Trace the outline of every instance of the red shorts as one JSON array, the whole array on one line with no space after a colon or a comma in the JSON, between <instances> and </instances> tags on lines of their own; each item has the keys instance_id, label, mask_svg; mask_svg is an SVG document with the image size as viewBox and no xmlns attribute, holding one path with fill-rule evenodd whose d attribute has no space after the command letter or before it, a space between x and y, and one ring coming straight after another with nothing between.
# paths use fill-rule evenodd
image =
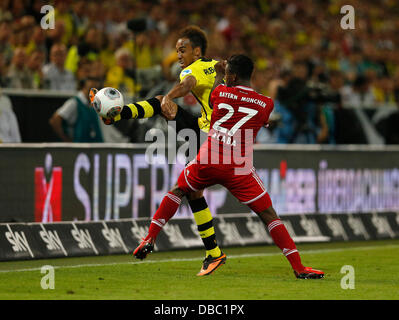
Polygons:
<instances>
[{"instance_id":1,"label":"red shorts","mask_svg":"<svg viewBox=\"0 0 399 320\"><path fill-rule=\"evenodd\" d=\"M254 212L259 213L269 208L272 204L270 197L265 188L261 180L253 167L248 174L241 174L237 175L234 167L223 165L200 164L194 161L192 161L187 165L178 178L178 186L184 193L189 193L201 190L216 184L220 184L229 190L240 202L249 206Z\"/></svg>"}]
</instances>

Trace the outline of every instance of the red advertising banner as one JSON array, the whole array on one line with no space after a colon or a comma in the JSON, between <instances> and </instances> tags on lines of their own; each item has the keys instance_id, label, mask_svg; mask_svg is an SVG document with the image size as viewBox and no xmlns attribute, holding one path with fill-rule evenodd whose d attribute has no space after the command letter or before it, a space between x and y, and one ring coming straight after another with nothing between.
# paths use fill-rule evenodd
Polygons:
<instances>
[{"instance_id":1,"label":"red advertising banner","mask_svg":"<svg viewBox=\"0 0 399 320\"><path fill-rule=\"evenodd\" d=\"M55 222L62 221L62 167L57 167L51 168L51 155L47 153L46 160L46 168L40 167L35 168L34 182L35 186L35 214L34 212L35 222ZM51 174L49 179L47 182L46 175Z\"/></svg>"}]
</instances>

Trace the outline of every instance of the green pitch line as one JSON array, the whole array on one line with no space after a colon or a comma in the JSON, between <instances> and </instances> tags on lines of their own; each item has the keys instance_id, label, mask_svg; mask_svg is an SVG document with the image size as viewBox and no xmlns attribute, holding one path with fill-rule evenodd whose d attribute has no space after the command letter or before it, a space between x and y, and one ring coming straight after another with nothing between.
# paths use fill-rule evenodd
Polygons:
<instances>
[{"instance_id":1,"label":"green pitch line","mask_svg":"<svg viewBox=\"0 0 399 320\"><path fill-rule=\"evenodd\" d=\"M304 264L324 270L326 274L325 280L299 280L295 278L288 263L277 247L271 246L261 246L230 248L224 249L228 257L226 264L209 277L195 277L200 268L204 253L200 250L165 252L153 252L144 262L139 262L128 255L71 258L10 262L0 262L0 299L186 299L251 299L255 300L274 299L399 299L399 240L387 241L349 242L298 245ZM55 289L42 290L40 283L43 275L40 270L43 265L52 265L55 269ZM345 275L340 272L343 265L352 265L355 271L355 289L341 289L341 280Z\"/></svg>"}]
</instances>

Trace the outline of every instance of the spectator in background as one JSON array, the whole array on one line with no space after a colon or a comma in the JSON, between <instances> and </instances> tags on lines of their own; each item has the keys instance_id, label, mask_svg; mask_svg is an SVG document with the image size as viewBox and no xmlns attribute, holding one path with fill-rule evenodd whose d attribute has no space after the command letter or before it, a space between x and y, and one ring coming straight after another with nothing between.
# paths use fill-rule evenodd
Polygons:
<instances>
[{"instance_id":1,"label":"spectator in background","mask_svg":"<svg viewBox=\"0 0 399 320\"><path fill-rule=\"evenodd\" d=\"M78 85L83 81L90 76L94 69L92 65L92 62L85 58L82 59L81 58L78 64L78 67L75 78L78 84Z\"/></svg>"},{"instance_id":2,"label":"spectator in background","mask_svg":"<svg viewBox=\"0 0 399 320\"><path fill-rule=\"evenodd\" d=\"M389 108L389 112L387 109L387 116L383 117L376 121L376 128L381 135L384 139L385 144L394 144L399 145L399 103L398 105L399 97L399 68L394 75L393 80L392 87L393 97L395 101L396 107Z\"/></svg>"},{"instance_id":3,"label":"spectator in background","mask_svg":"<svg viewBox=\"0 0 399 320\"><path fill-rule=\"evenodd\" d=\"M395 106L396 102L396 100L394 90L394 82L387 76L386 75L379 77L376 81L375 85L372 89L375 97L376 103L381 106Z\"/></svg>"},{"instance_id":4,"label":"spectator in background","mask_svg":"<svg viewBox=\"0 0 399 320\"><path fill-rule=\"evenodd\" d=\"M307 119L309 116L308 110L309 108L307 99L308 97L308 91L306 86L308 70L306 64L302 62L299 62L294 65L292 70L290 70L289 75L284 74L284 82L279 85L276 93L275 112L281 115L281 123L277 130L277 143L295 143L298 136L303 132L308 132Z\"/></svg>"},{"instance_id":5,"label":"spectator in background","mask_svg":"<svg viewBox=\"0 0 399 320\"><path fill-rule=\"evenodd\" d=\"M72 4L72 0L55 0L54 2L55 14L55 21L62 21L64 25L65 29L65 31L62 36L61 41L63 44L68 45L71 38L72 38L74 30L72 13L71 15L70 10L70 8Z\"/></svg>"},{"instance_id":6,"label":"spectator in background","mask_svg":"<svg viewBox=\"0 0 399 320\"><path fill-rule=\"evenodd\" d=\"M87 16L85 15L86 11L87 10L85 1L81 0L79 0L73 3L72 19L74 32L77 36L79 38L83 36L89 24L89 20Z\"/></svg>"},{"instance_id":7,"label":"spectator in background","mask_svg":"<svg viewBox=\"0 0 399 320\"><path fill-rule=\"evenodd\" d=\"M6 87L7 85L7 80L6 75L7 77L7 65L5 64L5 60L2 53L0 51L0 87Z\"/></svg>"},{"instance_id":8,"label":"spectator in background","mask_svg":"<svg viewBox=\"0 0 399 320\"><path fill-rule=\"evenodd\" d=\"M32 38L28 46L34 51L39 50L43 52L45 61L48 61L48 54L46 44L46 40L45 31L39 26L35 26L33 30L33 33Z\"/></svg>"},{"instance_id":9,"label":"spectator in background","mask_svg":"<svg viewBox=\"0 0 399 320\"><path fill-rule=\"evenodd\" d=\"M342 106L342 91L344 87L344 76L341 71L336 70L335 71L331 71L329 74L329 93L334 101L336 105L336 108L341 108Z\"/></svg>"},{"instance_id":10,"label":"spectator in background","mask_svg":"<svg viewBox=\"0 0 399 320\"><path fill-rule=\"evenodd\" d=\"M44 66L43 69L45 87L52 90L76 90L76 83L74 75L70 71L66 70L64 66L67 52L65 45L61 43L57 43L52 46L50 53L50 63Z\"/></svg>"},{"instance_id":11,"label":"spectator in background","mask_svg":"<svg viewBox=\"0 0 399 320\"><path fill-rule=\"evenodd\" d=\"M126 48L119 48L115 53L116 65L110 68L108 72L106 77L105 86L108 86L116 88L124 95L132 96L138 93L141 87L135 83L135 71L133 63L133 57L130 51Z\"/></svg>"},{"instance_id":12,"label":"spectator in background","mask_svg":"<svg viewBox=\"0 0 399 320\"><path fill-rule=\"evenodd\" d=\"M50 119L49 122L55 132L63 142L103 142L103 136L100 125L98 115L94 109L91 106L88 100L88 95L90 88L100 87L102 86L101 79L93 78L88 78L81 81L81 86L80 90L76 96L69 99L56 111Z\"/></svg>"},{"instance_id":13,"label":"spectator in background","mask_svg":"<svg viewBox=\"0 0 399 320\"><path fill-rule=\"evenodd\" d=\"M20 137L19 127L16 116L14 112L12 107L11 100L0 91L0 143L21 143L21 135Z\"/></svg>"},{"instance_id":14,"label":"spectator in background","mask_svg":"<svg viewBox=\"0 0 399 320\"><path fill-rule=\"evenodd\" d=\"M137 55L136 58L136 68L149 68L161 63L162 59L162 49L159 44L162 43L158 30L148 30L143 32L138 33L135 39L134 43L131 39L124 43L124 47L128 48L133 55Z\"/></svg>"},{"instance_id":15,"label":"spectator in background","mask_svg":"<svg viewBox=\"0 0 399 320\"><path fill-rule=\"evenodd\" d=\"M99 55L99 58L103 64L106 69L106 71L110 68L115 65L115 51L122 45L123 41L118 37L110 35L106 35L105 33L101 35L101 47Z\"/></svg>"},{"instance_id":16,"label":"spectator in background","mask_svg":"<svg viewBox=\"0 0 399 320\"><path fill-rule=\"evenodd\" d=\"M31 39L32 33L32 29L33 29L35 25L35 21L33 17L31 16L26 15L21 18L21 19L14 22L14 29L12 41L14 46L22 47L26 50L25 51L26 54L30 54L32 48L29 48L29 43Z\"/></svg>"},{"instance_id":17,"label":"spectator in background","mask_svg":"<svg viewBox=\"0 0 399 320\"><path fill-rule=\"evenodd\" d=\"M91 71L92 76L101 79L105 79L106 74L106 70L104 65L102 61L99 59L97 59L97 60L90 62L92 70Z\"/></svg>"},{"instance_id":18,"label":"spectator in background","mask_svg":"<svg viewBox=\"0 0 399 320\"><path fill-rule=\"evenodd\" d=\"M348 85L342 89L342 103L343 107L369 108L376 107L376 100L372 90L370 87L369 79L362 75L356 76L356 78L352 86Z\"/></svg>"},{"instance_id":19,"label":"spectator in background","mask_svg":"<svg viewBox=\"0 0 399 320\"><path fill-rule=\"evenodd\" d=\"M12 0L11 3L11 12L13 16L14 19L18 19L25 15L27 10L25 2L27 1L19 0Z\"/></svg>"},{"instance_id":20,"label":"spectator in background","mask_svg":"<svg viewBox=\"0 0 399 320\"><path fill-rule=\"evenodd\" d=\"M75 74L77 71L78 64L81 59L87 59L91 61L97 60L99 56L99 52L102 44L102 37L96 27L90 26L87 30L82 40L81 39L77 45L72 45L69 49L67 55L65 68Z\"/></svg>"},{"instance_id":21,"label":"spectator in background","mask_svg":"<svg viewBox=\"0 0 399 320\"><path fill-rule=\"evenodd\" d=\"M28 8L28 12L27 13L32 16L33 16L37 24L41 24L40 23L44 15L40 12L43 6L49 4L49 1L45 0L31 0Z\"/></svg>"},{"instance_id":22,"label":"spectator in background","mask_svg":"<svg viewBox=\"0 0 399 320\"><path fill-rule=\"evenodd\" d=\"M25 51L23 47L17 47L14 51L12 62L7 74L7 83L8 87L19 89L29 89L33 88L33 75L29 70L26 65L28 60Z\"/></svg>"},{"instance_id":23,"label":"spectator in background","mask_svg":"<svg viewBox=\"0 0 399 320\"><path fill-rule=\"evenodd\" d=\"M399 106L399 68L398 68L395 73L393 79L393 84L394 90L393 88L396 104L398 108Z\"/></svg>"},{"instance_id":24,"label":"spectator in background","mask_svg":"<svg viewBox=\"0 0 399 320\"><path fill-rule=\"evenodd\" d=\"M20 45L24 47L25 48L25 52L28 56L29 55L36 49L35 44L32 40L33 40L32 34L33 36L35 27L36 26L34 17L29 15L27 15L22 18L20 22L21 34L21 39L22 43Z\"/></svg>"},{"instance_id":25,"label":"spectator in background","mask_svg":"<svg viewBox=\"0 0 399 320\"><path fill-rule=\"evenodd\" d=\"M45 39L46 52L50 52L53 45L57 43L62 43L63 37L64 39L65 29L65 22L62 20L55 20L55 28L46 30L46 41Z\"/></svg>"},{"instance_id":26,"label":"spectator in background","mask_svg":"<svg viewBox=\"0 0 399 320\"><path fill-rule=\"evenodd\" d=\"M328 127L326 119L321 107L324 102L323 91L313 82L308 81L308 69L306 63L299 61L294 64L290 76L286 76L282 83L278 86L275 104L275 112L281 116L281 122L276 129L277 139L277 143L323 143L328 142Z\"/></svg>"},{"instance_id":27,"label":"spectator in background","mask_svg":"<svg viewBox=\"0 0 399 320\"><path fill-rule=\"evenodd\" d=\"M45 55L43 51L37 50L36 50L29 56L27 65L33 77L33 89L39 89L43 88L43 74L42 70L44 62Z\"/></svg>"},{"instance_id":28,"label":"spectator in background","mask_svg":"<svg viewBox=\"0 0 399 320\"><path fill-rule=\"evenodd\" d=\"M11 0L4 0L0 1L0 20L6 16L12 18L12 16L10 10L9 11L10 7Z\"/></svg>"},{"instance_id":29,"label":"spectator in background","mask_svg":"<svg viewBox=\"0 0 399 320\"><path fill-rule=\"evenodd\" d=\"M4 62L8 66L11 62L13 54L13 49L10 42L12 30L11 25L11 19L4 19L0 21L0 52L3 56Z\"/></svg>"},{"instance_id":30,"label":"spectator in background","mask_svg":"<svg viewBox=\"0 0 399 320\"><path fill-rule=\"evenodd\" d=\"M126 24L126 20L124 16L124 10L122 6L117 3L112 1L106 4L106 9L108 10L108 14L109 14L105 24L105 29L107 33L113 36L117 36L127 30Z\"/></svg>"}]
</instances>

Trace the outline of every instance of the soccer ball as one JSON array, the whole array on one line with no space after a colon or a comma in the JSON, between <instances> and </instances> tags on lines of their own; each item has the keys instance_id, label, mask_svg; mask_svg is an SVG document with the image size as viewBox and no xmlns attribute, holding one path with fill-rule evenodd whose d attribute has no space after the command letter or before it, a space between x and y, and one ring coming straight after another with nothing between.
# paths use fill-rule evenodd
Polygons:
<instances>
[{"instance_id":1,"label":"soccer ball","mask_svg":"<svg viewBox=\"0 0 399 320\"><path fill-rule=\"evenodd\" d=\"M106 119L113 118L118 115L121 111L124 105L124 100L122 95L117 89L110 87L105 87L97 92L93 100L92 104L96 112L102 117Z\"/></svg>"}]
</instances>

